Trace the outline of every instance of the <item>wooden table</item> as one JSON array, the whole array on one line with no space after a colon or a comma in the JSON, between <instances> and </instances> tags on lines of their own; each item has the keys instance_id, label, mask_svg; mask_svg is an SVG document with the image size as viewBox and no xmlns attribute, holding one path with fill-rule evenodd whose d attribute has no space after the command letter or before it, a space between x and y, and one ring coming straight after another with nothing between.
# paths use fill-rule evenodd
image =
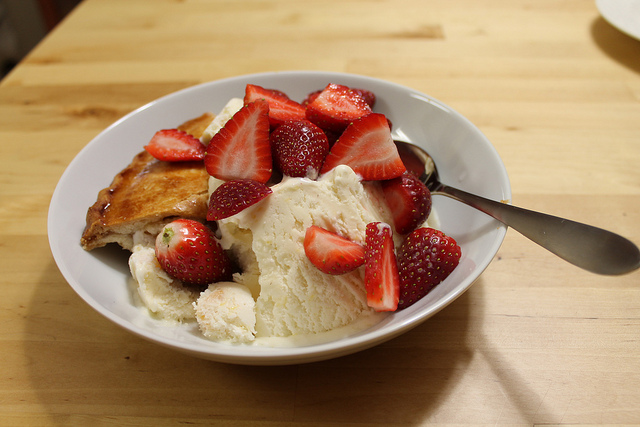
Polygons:
<instances>
[{"instance_id":1,"label":"wooden table","mask_svg":"<svg viewBox=\"0 0 640 427\"><path fill-rule=\"evenodd\" d=\"M640 272L609 278L584 272L560 260L511 230L492 264L464 296L416 329L383 345L347 357L299 366L267 367L236 366L196 359L135 337L96 313L73 292L57 269L48 247L46 217L51 194L66 166L86 143L119 117L160 96L199 83L246 73L283 70L322 70L354 73L385 79L423 91L453 107L477 125L494 144L509 171L515 204L604 227L640 242L640 44L603 21L592 0L535 0L253 1L85 0L0 84L0 290L0 425L173 425L177 423L279 426L284 425L565 424L640 424Z\"/></svg>"}]
</instances>

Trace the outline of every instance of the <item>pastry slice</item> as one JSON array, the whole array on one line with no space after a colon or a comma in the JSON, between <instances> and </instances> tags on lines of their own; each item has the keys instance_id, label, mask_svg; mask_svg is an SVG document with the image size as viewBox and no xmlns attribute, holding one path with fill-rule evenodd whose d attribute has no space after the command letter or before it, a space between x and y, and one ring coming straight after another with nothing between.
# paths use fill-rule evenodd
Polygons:
<instances>
[{"instance_id":1,"label":"pastry slice","mask_svg":"<svg viewBox=\"0 0 640 427\"><path fill-rule=\"evenodd\" d=\"M133 234L138 231L144 231L154 236L159 233L164 225L176 217L205 220L208 204L208 175L203 162L166 162L157 160L144 150L136 155L130 164L115 176L110 186L100 191L95 204L88 209L85 229L81 238L81 245L86 251L112 243L117 243L125 249L131 250L133 246ZM210 112L185 123L178 128L199 138L214 117Z\"/></svg>"}]
</instances>

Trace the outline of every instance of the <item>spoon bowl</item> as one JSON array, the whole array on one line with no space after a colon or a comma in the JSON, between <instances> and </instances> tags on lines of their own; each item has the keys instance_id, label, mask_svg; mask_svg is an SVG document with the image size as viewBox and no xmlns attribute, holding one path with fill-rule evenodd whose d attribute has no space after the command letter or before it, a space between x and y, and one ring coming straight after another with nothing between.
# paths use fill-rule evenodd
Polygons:
<instances>
[{"instance_id":1,"label":"spoon bowl","mask_svg":"<svg viewBox=\"0 0 640 427\"><path fill-rule=\"evenodd\" d=\"M444 195L466 204L485 213L522 234L526 237L565 260L590 272L606 275L619 275L628 273L640 268L640 251L637 246L626 238L606 230L566 219L517 207L502 201L494 201L441 183L435 161L424 149L410 142L395 140L398 151L408 170L416 174L432 193Z\"/></svg>"}]
</instances>

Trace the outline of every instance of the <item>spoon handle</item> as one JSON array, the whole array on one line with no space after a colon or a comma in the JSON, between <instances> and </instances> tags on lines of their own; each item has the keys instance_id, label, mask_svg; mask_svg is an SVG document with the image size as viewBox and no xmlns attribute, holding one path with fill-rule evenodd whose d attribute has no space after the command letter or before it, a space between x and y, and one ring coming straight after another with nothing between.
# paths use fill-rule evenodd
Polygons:
<instances>
[{"instance_id":1,"label":"spoon handle","mask_svg":"<svg viewBox=\"0 0 640 427\"><path fill-rule=\"evenodd\" d=\"M515 230L536 243L569 262L588 271L599 274L612 275L618 275L630 272L640 267L640 250L630 241L623 237L606 230L554 216L528 210L511 205L490 200L449 186L444 185L432 194L446 195L482 211Z\"/></svg>"}]
</instances>

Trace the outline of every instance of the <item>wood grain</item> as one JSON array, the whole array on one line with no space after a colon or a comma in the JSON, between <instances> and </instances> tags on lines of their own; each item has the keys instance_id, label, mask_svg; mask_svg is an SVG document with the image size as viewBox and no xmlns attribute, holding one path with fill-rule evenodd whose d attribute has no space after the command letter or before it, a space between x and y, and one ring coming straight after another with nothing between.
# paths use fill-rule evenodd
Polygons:
<instances>
[{"instance_id":1,"label":"wood grain","mask_svg":"<svg viewBox=\"0 0 640 427\"><path fill-rule=\"evenodd\" d=\"M357 425L603 425L640 424L640 272L618 277L595 276L572 267L510 230L494 261L469 291L436 316L402 336L367 351L329 361L297 366L249 367L206 362L138 339L98 315L73 292L57 269L48 247L46 219L49 201L57 180L79 150L110 123L149 101L194 84L237 75L276 70L321 70L355 73L389 80L433 95L471 120L493 143L509 171L515 204L608 228L640 243L640 45L603 21L591 0L484 0L392 0L226 1L188 0L85 0L0 83L0 286L4 294L0 301L0 425L133 425L218 424L230 426Z\"/></svg>"}]
</instances>

